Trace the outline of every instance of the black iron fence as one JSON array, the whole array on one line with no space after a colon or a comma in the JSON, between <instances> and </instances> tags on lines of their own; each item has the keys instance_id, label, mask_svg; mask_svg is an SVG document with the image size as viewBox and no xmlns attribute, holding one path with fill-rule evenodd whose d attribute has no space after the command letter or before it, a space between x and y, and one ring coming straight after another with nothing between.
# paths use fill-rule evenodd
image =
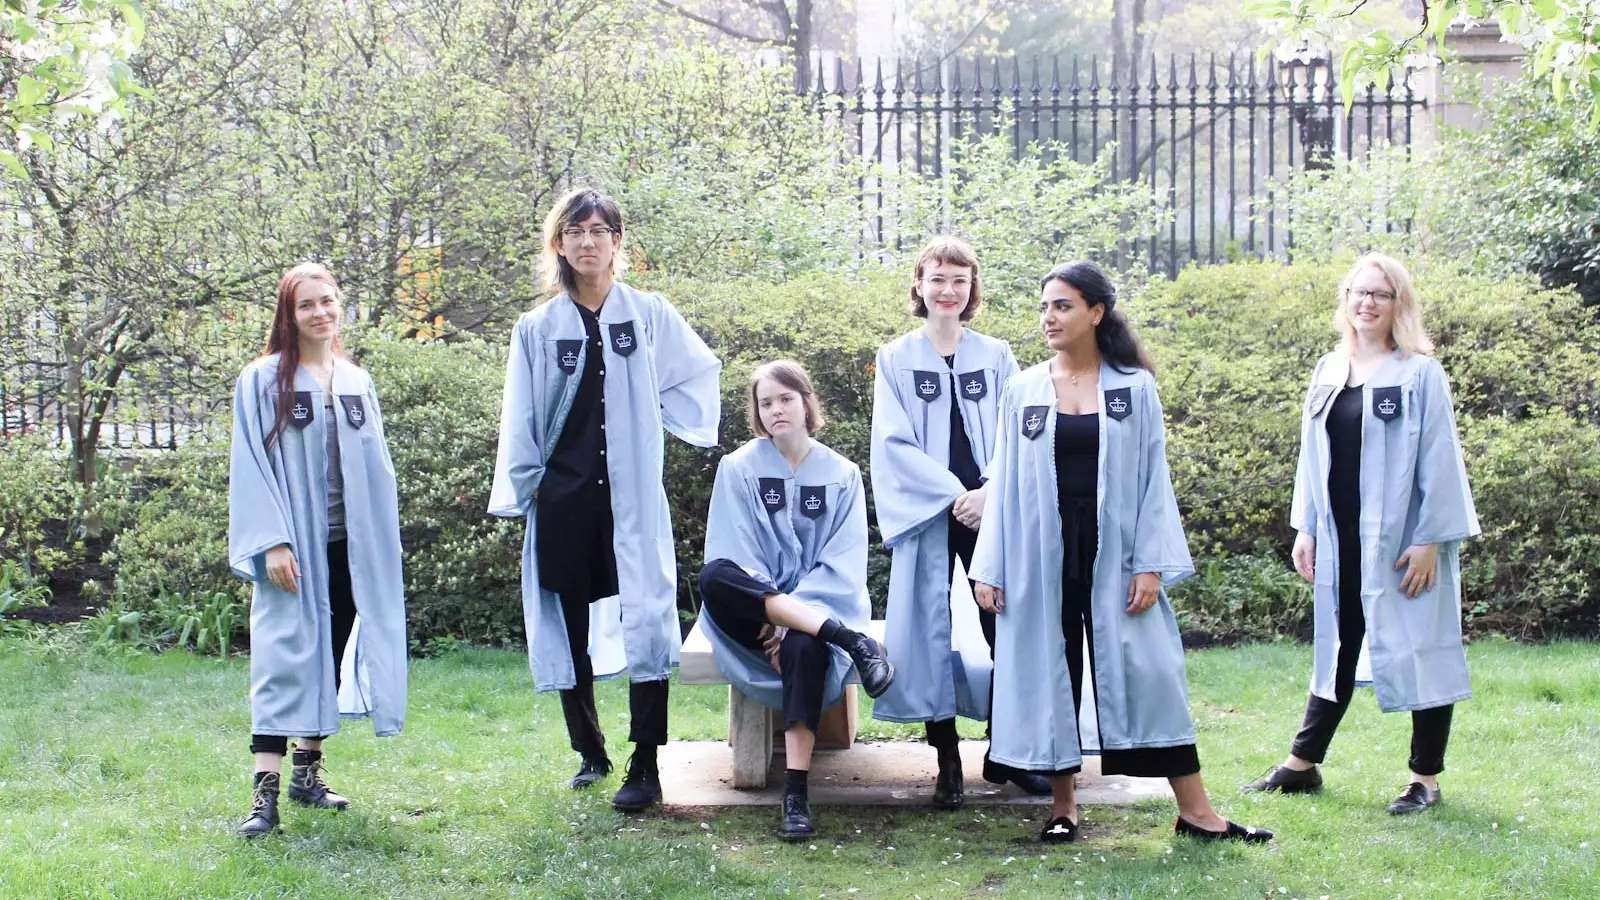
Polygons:
<instances>
[{"instance_id":1,"label":"black iron fence","mask_svg":"<svg viewBox=\"0 0 1600 900\"><path fill-rule=\"evenodd\" d=\"M1295 169L1326 166L1335 155L1358 159L1383 144L1411 144L1415 120L1426 104L1407 82L1362 92L1347 111L1329 57L1286 62L1230 53L1227 57L1174 56L1119 74L1096 58L878 63L872 66L820 63L810 95L822 121L842 128L874 173L861 182L868 240L883 246L898 243L894 186L901 173L940 177L973 135L1009 133L1015 157L1036 152L1092 162L1109 149L1107 179L1142 183L1173 212L1164 229L1130 237L1128 250L1146 256L1151 270L1174 273L1188 262L1214 262L1243 256L1288 258L1294 247L1292 203L1274 193Z\"/></svg>"}]
</instances>

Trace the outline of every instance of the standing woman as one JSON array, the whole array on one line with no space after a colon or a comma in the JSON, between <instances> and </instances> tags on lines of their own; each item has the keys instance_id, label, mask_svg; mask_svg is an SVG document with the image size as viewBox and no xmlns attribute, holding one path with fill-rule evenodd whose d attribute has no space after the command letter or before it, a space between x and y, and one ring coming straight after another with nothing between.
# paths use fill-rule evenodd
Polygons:
<instances>
[{"instance_id":1,"label":"standing woman","mask_svg":"<svg viewBox=\"0 0 1600 900\"><path fill-rule=\"evenodd\" d=\"M1314 585L1314 665L1304 721L1285 762L1245 788L1249 791L1313 792L1321 789L1320 764L1354 691L1360 657L1366 656L1381 710L1413 712L1409 787L1387 807L1392 815L1419 812L1437 804L1454 703L1471 696L1460 624L1459 544L1481 532L1464 469L1447 380L1422 325L1420 304L1407 270L1395 259L1375 252L1360 258L1341 284L1334 320L1343 342L1316 365L1302 417L1302 440L1290 522L1298 532L1292 554L1296 570Z\"/></svg>"},{"instance_id":2,"label":"standing woman","mask_svg":"<svg viewBox=\"0 0 1600 900\"><path fill-rule=\"evenodd\" d=\"M880 720L924 723L927 741L937 750L939 767L932 804L951 810L964 805L964 783L955 716L989 719L991 661L994 644L994 616L985 610L977 616L987 654L973 634L956 634L960 621L951 608L951 587L957 557L969 571L988 489L982 481L995 441L998 401L1001 389L1018 368L1009 345L968 328L983 302L978 260L971 247L959 238L944 235L931 240L919 253L910 290L910 310L926 324L880 348L877 355L871 441L872 484L881 535L892 556L885 639L900 677L890 691L874 705L873 716ZM1048 780L1006 767L985 757L984 778L996 784L1012 781L1030 794L1049 793Z\"/></svg>"},{"instance_id":3,"label":"standing woman","mask_svg":"<svg viewBox=\"0 0 1600 900\"><path fill-rule=\"evenodd\" d=\"M532 674L538 691L558 690L572 748L582 757L570 787L585 788L604 778L612 768L594 702L594 678L628 675L633 756L613 805L629 812L644 809L662 798L656 749L667 741L668 680L680 654L675 553L663 476L664 428L697 447L715 445L720 414L719 362L666 298L638 291L617 280L624 268L622 215L616 201L591 189L577 189L561 199L545 219L543 271L553 298L520 317L511 337L490 514L526 520L522 565L522 592Z\"/></svg>"},{"instance_id":4,"label":"standing woman","mask_svg":"<svg viewBox=\"0 0 1600 900\"><path fill-rule=\"evenodd\" d=\"M252 744L255 762L252 809L237 833L252 838L277 830L281 764L290 736L301 738L293 754L289 799L308 807L343 810L350 802L328 788L321 775L322 741L339 730L340 717L371 717L377 736L397 735L403 727L407 689L405 616L396 478L371 377L343 355L340 334L343 300L334 278L324 266L308 263L291 268L280 278L274 320L263 355L244 369L236 384L230 471L229 564L234 573L254 584L250 614Z\"/></svg>"},{"instance_id":5,"label":"standing woman","mask_svg":"<svg viewBox=\"0 0 1600 900\"><path fill-rule=\"evenodd\" d=\"M823 424L823 414L808 375L798 363L781 361L760 365L752 375L748 397L749 422L756 437L720 461L711 498L701 583L702 619L719 668L738 690L785 715L786 777L778 836L795 841L815 834L807 798L807 774L822 709L839 701L853 664L869 696L879 697L895 677L882 645L856 629L865 628L871 614L866 584L867 532L864 491L858 467L811 437Z\"/></svg>"},{"instance_id":6,"label":"standing woman","mask_svg":"<svg viewBox=\"0 0 1600 900\"><path fill-rule=\"evenodd\" d=\"M998 443L990 470L991 492L973 563L979 605L997 614L995 696L991 755L997 762L1051 776L1052 817L1039 836L1047 844L1075 840L1080 828L1073 781L1084 751L1101 753L1103 773L1168 778L1179 806L1175 832L1208 839L1271 840L1272 833L1231 823L1213 809L1203 786L1188 703L1183 648L1165 588L1193 573L1166 460L1162 412L1148 356L1115 306L1115 288L1096 264L1078 261L1054 269L1041 281L1040 328L1054 356L1014 377L1002 396ZM1078 724L1086 636L1100 747L1082 748Z\"/></svg>"}]
</instances>

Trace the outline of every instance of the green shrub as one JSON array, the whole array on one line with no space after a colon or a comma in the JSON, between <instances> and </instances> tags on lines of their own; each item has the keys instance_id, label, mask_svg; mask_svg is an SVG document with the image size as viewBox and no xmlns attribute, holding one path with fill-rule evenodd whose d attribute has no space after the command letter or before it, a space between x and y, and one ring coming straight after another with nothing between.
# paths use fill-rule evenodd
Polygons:
<instances>
[{"instance_id":1,"label":"green shrub","mask_svg":"<svg viewBox=\"0 0 1600 900\"><path fill-rule=\"evenodd\" d=\"M104 561L116 569L115 598L131 612L151 611L162 598L208 598L220 592L244 601L249 587L230 573L227 560L228 504L228 448L224 442L196 438L175 450L148 458L141 464L131 497L125 501L131 522L115 536Z\"/></svg>"},{"instance_id":2,"label":"green shrub","mask_svg":"<svg viewBox=\"0 0 1600 900\"><path fill-rule=\"evenodd\" d=\"M69 555L60 536L66 532L65 523L72 513L76 492L68 479L65 459L43 434L0 438L0 510L0 556L15 561L29 578L44 578ZM53 541L47 535L47 525L59 529Z\"/></svg>"},{"instance_id":3,"label":"green shrub","mask_svg":"<svg viewBox=\"0 0 1600 900\"><path fill-rule=\"evenodd\" d=\"M1263 639L1283 635L1309 636L1313 595L1309 584L1303 580L1271 550L1232 556L1197 557L1197 575L1179 584L1169 595L1188 646L1220 639Z\"/></svg>"}]
</instances>

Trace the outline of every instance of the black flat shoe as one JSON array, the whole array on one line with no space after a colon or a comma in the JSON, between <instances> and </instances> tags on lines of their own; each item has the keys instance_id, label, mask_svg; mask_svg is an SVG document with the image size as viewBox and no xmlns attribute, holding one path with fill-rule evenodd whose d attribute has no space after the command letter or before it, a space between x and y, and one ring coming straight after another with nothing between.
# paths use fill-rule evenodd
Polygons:
<instances>
[{"instance_id":1,"label":"black flat shoe","mask_svg":"<svg viewBox=\"0 0 1600 900\"><path fill-rule=\"evenodd\" d=\"M868 635L860 634L850 647L845 648L853 661L863 688L870 697L877 698L887 690L895 677L895 668L888 658L886 650L883 645Z\"/></svg>"},{"instance_id":2,"label":"black flat shoe","mask_svg":"<svg viewBox=\"0 0 1600 900\"><path fill-rule=\"evenodd\" d=\"M1177 834L1210 841L1236 840L1248 843L1264 843L1272 840L1274 836L1272 832L1260 828L1243 826L1229 820L1224 831L1211 831L1192 824L1179 816L1176 820L1174 830Z\"/></svg>"},{"instance_id":3,"label":"black flat shoe","mask_svg":"<svg viewBox=\"0 0 1600 900\"><path fill-rule=\"evenodd\" d=\"M956 756L948 762L941 761L933 795L932 802L936 808L950 810L960 809L964 804L964 777L960 757Z\"/></svg>"},{"instance_id":4,"label":"black flat shoe","mask_svg":"<svg viewBox=\"0 0 1600 900\"><path fill-rule=\"evenodd\" d=\"M612 799L613 808L627 812L639 812L661 802L662 792L657 764L654 758L646 761L636 753L629 760L625 781Z\"/></svg>"},{"instance_id":5,"label":"black flat shoe","mask_svg":"<svg viewBox=\"0 0 1600 900\"><path fill-rule=\"evenodd\" d=\"M1402 794L1388 805L1387 810L1391 815L1403 815L1421 812L1438 804L1442 799L1442 789L1430 789L1419 782L1412 782Z\"/></svg>"},{"instance_id":6,"label":"black flat shoe","mask_svg":"<svg viewBox=\"0 0 1600 900\"><path fill-rule=\"evenodd\" d=\"M1052 790L1050 779L1045 776L993 762L986 755L984 763L983 779L992 784L1002 785L1009 782L1015 785L1025 793L1034 796L1048 796Z\"/></svg>"},{"instance_id":7,"label":"black flat shoe","mask_svg":"<svg viewBox=\"0 0 1600 900\"><path fill-rule=\"evenodd\" d=\"M578 790L588 788L608 776L612 768L611 762L605 758L594 760L583 758L579 771L574 775L569 784L571 789Z\"/></svg>"},{"instance_id":8,"label":"black flat shoe","mask_svg":"<svg viewBox=\"0 0 1600 900\"><path fill-rule=\"evenodd\" d=\"M1321 791L1323 784L1319 769L1316 765L1309 770L1299 771L1282 766L1274 766L1265 776L1242 787L1241 791L1245 793L1260 792L1280 792L1284 794L1316 793Z\"/></svg>"},{"instance_id":9,"label":"black flat shoe","mask_svg":"<svg viewBox=\"0 0 1600 900\"><path fill-rule=\"evenodd\" d=\"M786 794L782 801L782 812L778 838L787 841L800 841L814 836L816 831L806 798L798 794Z\"/></svg>"},{"instance_id":10,"label":"black flat shoe","mask_svg":"<svg viewBox=\"0 0 1600 900\"><path fill-rule=\"evenodd\" d=\"M1051 844L1075 842L1079 834L1079 824L1064 816L1059 816L1050 820L1040 832L1039 840L1044 843Z\"/></svg>"}]
</instances>

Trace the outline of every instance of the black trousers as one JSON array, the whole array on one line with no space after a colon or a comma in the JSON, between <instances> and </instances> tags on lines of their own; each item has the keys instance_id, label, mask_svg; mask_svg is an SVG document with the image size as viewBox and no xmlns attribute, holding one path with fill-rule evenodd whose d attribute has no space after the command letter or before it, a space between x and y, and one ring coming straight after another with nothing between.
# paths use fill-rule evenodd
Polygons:
<instances>
[{"instance_id":1,"label":"black trousers","mask_svg":"<svg viewBox=\"0 0 1600 900\"><path fill-rule=\"evenodd\" d=\"M1312 763L1323 762L1334 734L1350 703L1354 690L1356 667L1365 633L1364 611L1360 598L1360 545L1355 522L1350 522L1348 540L1345 527L1338 527L1340 547L1338 621L1340 648L1336 664L1335 685L1336 700L1330 701L1312 694L1308 698L1302 726L1292 745L1291 754ZM1453 704L1412 712L1412 733L1409 764L1411 771L1419 775L1436 775L1444 770L1444 758L1453 716Z\"/></svg>"},{"instance_id":2,"label":"black trousers","mask_svg":"<svg viewBox=\"0 0 1600 900\"><path fill-rule=\"evenodd\" d=\"M948 516L947 528L948 566L947 581L952 577L957 557L969 572L978 534L957 521L952 512ZM925 722L926 742L940 750L953 750L959 746L959 738L954 717L948 719ZM992 661L994 655L996 627L995 614L979 609L980 628L989 647ZM993 679L991 678L989 696L991 710L993 698ZM969 579L969 583L975 594L975 586Z\"/></svg>"},{"instance_id":3,"label":"black trousers","mask_svg":"<svg viewBox=\"0 0 1600 900\"><path fill-rule=\"evenodd\" d=\"M780 592L768 582L751 576L741 567L727 559L716 559L707 563L700 573L699 584L705 608L710 611L720 629L737 643L759 653L763 652L760 633L769 622L765 616L764 597ZM819 638L790 629L780 645L780 670L785 726L803 724L814 733L818 729L831 653L828 645Z\"/></svg>"},{"instance_id":4,"label":"black trousers","mask_svg":"<svg viewBox=\"0 0 1600 900\"><path fill-rule=\"evenodd\" d=\"M594 698L594 673L588 650L591 600L562 593L561 602L575 677L575 687L559 691L571 748L587 759L607 759L604 735L600 725ZM629 741L635 744L661 746L667 742L668 696L668 679L629 683L630 723Z\"/></svg>"},{"instance_id":5,"label":"black trousers","mask_svg":"<svg viewBox=\"0 0 1600 900\"><path fill-rule=\"evenodd\" d=\"M1089 675L1093 679L1092 576L1097 540L1094 496L1074 498L1062 507L1063 533L1068 552L1064 554L1061 603L1062 629L1076 715L1081 710L1086 662ZM1101 750L1101 774L1169 778L1195 774L1201 769L1195 744L1179 746ZM1081 765L1048 773L1056 776L1077 773ZM1089 647L1089 660L1085 658L1085 641Z\"/></svg>"},{"instance_id":6,"label":"black trousers","mask_svg":"<svg viewBox=\"0 0 1600 900\"><path fill-rule=\"evenodd\" d=\"M330 633L335 669L336 692L341 681L342 663L357 613L349 570L348 541L340 539L327 544L327 555L329 575ZM287 736L254 734L251 743L251 753L287 753ZM308 740L323 740L326 736L308 736Z\"/></svg>"}]
</instances>

